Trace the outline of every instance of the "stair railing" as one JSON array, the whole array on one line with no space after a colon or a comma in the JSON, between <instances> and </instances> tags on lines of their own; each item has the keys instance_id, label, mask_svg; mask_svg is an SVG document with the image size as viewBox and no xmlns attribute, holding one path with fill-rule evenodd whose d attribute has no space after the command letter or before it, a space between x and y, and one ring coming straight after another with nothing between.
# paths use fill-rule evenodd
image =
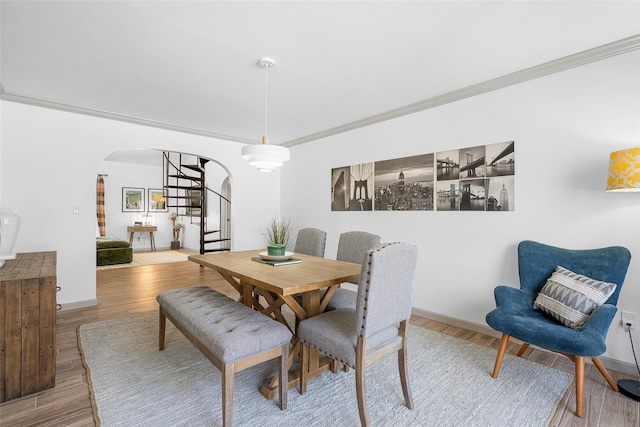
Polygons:
<instances>
[{"instance_id":1,"label":"stair railing","mask_svg":"<svg viewBox=\"0 0 640 427\"><path fill-rule=\"evenodd\" d=\"M163 187L167 193L167 206L176 208L176 215L194 217L192 209L199 205L200 253L230 250L229 222L230 218L226 215L227 224L222 228L223 210L230 211L231 201L226 197L205 185L205 165L209 160L197 157L199 165L183 165L182 153L178 153L178 166L172 161L170 152L163 152L164 159L163 166ZM219 205L218 225L217 230L206 229L210 219L207 214L207 202L209 198L208 194L218 197ZM199 195L188 194L188 190L199 190ZM200 176L195 176L185 172L185 169L192 172L197 172ZM188 180L190 185L181 185L181 180ZM216 243L220 246L215 248L210 248L206 246ZM207 237L218 232L218 238ZM175 194L171 194L171 190L175 190ZM199 201L194 205L193 200ZM184 190L184 195L179 194ZM170 203L173 199L175 204Z\"/></svg>"}]
</instances>

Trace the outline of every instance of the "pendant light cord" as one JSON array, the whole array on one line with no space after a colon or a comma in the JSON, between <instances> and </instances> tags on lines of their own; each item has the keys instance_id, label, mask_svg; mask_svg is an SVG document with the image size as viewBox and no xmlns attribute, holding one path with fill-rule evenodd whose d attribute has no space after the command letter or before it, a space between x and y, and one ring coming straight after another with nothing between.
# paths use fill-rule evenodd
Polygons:
<instances>
[{"instance_id":1,"label":"pendant light cord","mask_svg":"<svg viewBox=\"0 0 640 427\"><path fill-rule=\"evenodd\" d=\"M265 136L268 136L268 70L269 66L265 66L265 118Z\"/></svg>"}]
</instances>

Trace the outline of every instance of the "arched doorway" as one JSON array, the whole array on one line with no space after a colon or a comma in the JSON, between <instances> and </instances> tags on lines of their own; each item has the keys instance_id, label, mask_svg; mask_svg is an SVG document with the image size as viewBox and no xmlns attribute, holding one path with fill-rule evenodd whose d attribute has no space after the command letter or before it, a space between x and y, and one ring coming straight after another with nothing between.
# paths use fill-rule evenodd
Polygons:
<instances>
[{"instance_id":1,"label":"arched doorway","mask_svg":"<svg viewBox=\"0 0 640 427\"><path fill-rule=\"evenodd\" d=\"M139 149L114 152L105 158L98 171L104 178L104 209L106 234L125 241L129 241L128 227L138 222L145 222L157 228L153 234L157 253L170 251L174 234L171 213L177 214L180 231L180 249L196 253L200 252L201 223L200 210L205 214L204 219L207 224L217 223L218 236L226 239L230 239L232 234L231 209L231 184L228 170L214 160L187 153L167 152L151 149ZM182 157L182 164L203 164L204 183L206 188L211 188L214 192L203 191L209 195L201 206L188 204L179 207L170 198L166 197L166 203L161 203L151 197L168 196L167 181L169 173L165 159L165 152L172 158ZM132 243L134 255L152 252L150 237L148 233L135 233ZM137 210L127 209L123 200L125 189L135 189L144 194L144 203ZM177 191L184 195L195 196L196 189L183 188ZM219 250L228 250L231 240L224 240L224 244L212 245ZM229 202L220 203L219 198L210 194L218 194Z\"/></svg>"}]
</instances>

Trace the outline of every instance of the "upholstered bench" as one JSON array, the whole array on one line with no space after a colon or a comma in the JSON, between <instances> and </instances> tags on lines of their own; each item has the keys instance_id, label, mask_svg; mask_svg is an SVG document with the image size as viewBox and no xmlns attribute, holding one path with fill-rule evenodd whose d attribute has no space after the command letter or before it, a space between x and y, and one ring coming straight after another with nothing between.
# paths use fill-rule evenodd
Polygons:
<instances>
[{"instance_id":1,"label":"upholstered bench","mask_svg":"<svg viewBox=\"0 0 640 427\"><path fill-rule=\"evenodd\" d=\"M232 426L234 381L234 373L274 358L279 358L279 405L282 410L286 409L288 384L288 363L289 344L292 334L286 326L206 286L196 286L162 292L156 298L159 304L159 349L163 351L165 343L165 330L167 317L222 373L222 394L223 426Z\"/></svg>"},{"instance_id":2,"label":"upholstered bench","mask_svg":"<svg viewBox=\"0 0 640 427\"><path fill-rule=\"evenodd\" d=\"M100 266L127 263L131 263L133 259L133 250L129 242L113 237L108 237L104 236L102 237L96 237L96 265Z\"/></svg>"}]
</instances>

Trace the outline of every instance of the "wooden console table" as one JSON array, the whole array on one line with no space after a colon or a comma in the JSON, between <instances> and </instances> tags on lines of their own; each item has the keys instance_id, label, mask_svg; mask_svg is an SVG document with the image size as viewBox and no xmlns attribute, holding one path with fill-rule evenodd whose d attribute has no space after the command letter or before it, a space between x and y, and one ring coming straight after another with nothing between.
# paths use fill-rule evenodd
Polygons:
<instances>
[{"instance_id":1,"label":"wooden console table","mask_svg":"<svg viewBox=\"0 0 640 427\"><path fill-rule=\"evenodd\" d=\"M15 260L8 260L0 269L0 311L4 314L0 320L0 403L53 387L55 383L56 359L56 267L57 257L56 252L36 252L34 253L18 253Z\"/></svg>"},{"instance_id":2,"label":"wooden console table","mask_svg":"<svg viewBox=\"0 0 640 427\"><path fill-rule=\"evenodd\" d=\"M157 231L157 226L128 226L127 229L130 234L130 238L129 242L131 246L133 246L134 232L148 232L150 236L150 242L151 250L155 252L156 248L154 238L154 232Z\"/></svg>"}]
</instances>

